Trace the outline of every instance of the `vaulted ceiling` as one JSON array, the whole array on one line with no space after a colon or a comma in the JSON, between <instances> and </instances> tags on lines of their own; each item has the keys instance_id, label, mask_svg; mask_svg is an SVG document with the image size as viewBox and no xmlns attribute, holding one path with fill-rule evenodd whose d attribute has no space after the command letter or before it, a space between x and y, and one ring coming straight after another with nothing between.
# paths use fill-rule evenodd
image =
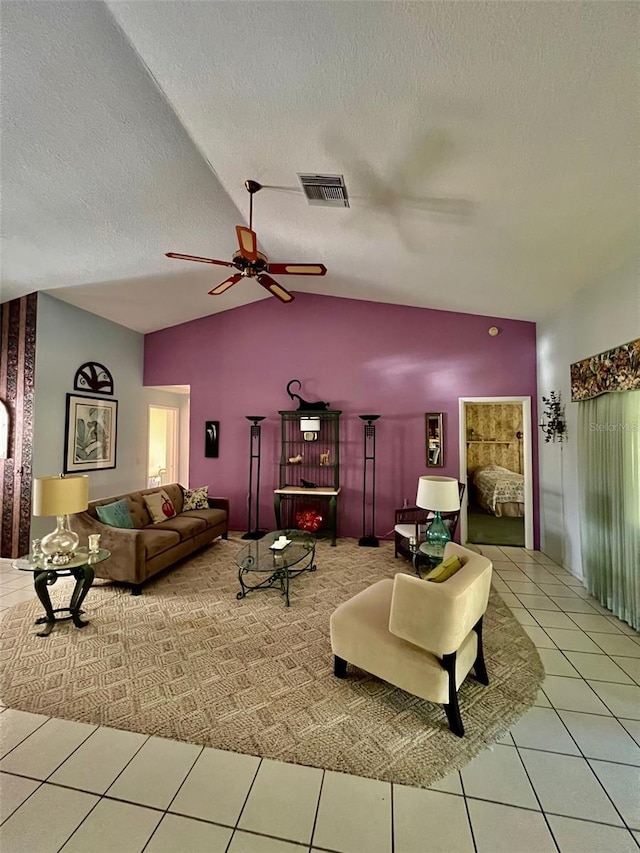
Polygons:
<instances>
[{"instance_id":1,"label":"vaulted ceiling","mask_svg":"<svg viewBox=\"0 0 640 853\"><path fill-rule=\"evenodd\" d=\"M579 287L619 266L633 249L638 233L639 66L637 60L639 8L636 3L558 2L269 2L80 1L47 3L16 0L2 5L2 300L40 289L123 325L146 332L268 297L255 281L245 280L219 298L206 293L227 276L224 268L168 260L166 250L229 259L237 247L234 226L248 220L247 177L271 187L255 197L254 224L261 248L273 261L324 262L329 272L325 278L288 277L281 283L296 291L534 320L548 316ZM299 188L297 172L344 174L351 202L349 209L310 207Z\"/></svg>"}]
</instances>

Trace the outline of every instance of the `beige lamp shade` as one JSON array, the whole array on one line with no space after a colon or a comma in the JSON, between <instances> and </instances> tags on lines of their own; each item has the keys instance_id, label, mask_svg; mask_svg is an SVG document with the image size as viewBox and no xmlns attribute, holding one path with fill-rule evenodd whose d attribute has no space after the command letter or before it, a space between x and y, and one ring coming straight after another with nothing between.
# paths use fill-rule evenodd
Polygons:
<instances>
[{"instance_id":1,"label":"beige lamp shade","mask_svg":"<svg viewBox=\"0 0 640 853\"><path fill-rule=\"evenodd\" d=\"M88 505L88 483L89 479L87 475L60 475L38 478L34 479L33 508L33 516L57 516L77 513L87 509Z\"/></svg>"},{"instance_id":2,"label":"beige lamp shade","mask_svg":"<svg viewBox=\"0 0 640 853\"><path fill-rule=\"evenodd\" d=\"M304 417L300 419L300 430L303 432L320 432L320 418L314 417Z\"/></svg>"},{"instance_id":3,"label":"beige lamp shade","mask_svg":"<svg viewBox=\"0 0 640 853\"><path fill-rule=\"evenodd\" d=\"M454 478L424 475L419 478L416 505L420 508L443 512L453 512L460 509L459 488L458 481Z\"/></svg>"}]
</instances>

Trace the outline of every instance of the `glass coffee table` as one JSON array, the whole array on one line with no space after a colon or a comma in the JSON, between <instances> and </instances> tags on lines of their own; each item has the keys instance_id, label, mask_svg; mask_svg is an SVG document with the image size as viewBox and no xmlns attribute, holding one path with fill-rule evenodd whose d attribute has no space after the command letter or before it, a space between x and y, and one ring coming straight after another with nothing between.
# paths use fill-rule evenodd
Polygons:
<instances>
[{"instance_id":1,"label":"glass coffee table","mask_svg":"<svg viewBox=\"0 0 640 853\"><path fill-rule=\"evenodd\" d=\"M44 624L45 628L36 635L45 638L52 632L55 622L71 619L77 628L83 628L89 623L80 618L82 604L93 582L94 576L93 565L111 557L111 552L105 548L90 552L87 548L78 548L70 562L64 565L54 565L43 558L24 557L12 562L12 567L24 571L29 571L33 573L35 591L45 610L46 615L37 619L35 625ZM69 607L53 609L48 590L48 586L55 584L59 577L75 577L75 584ZM65 616L55 615L61 613L69 614Z\"/></svg>"},{"instance_id":2,"label":"glass coffee table","mask_svg":"<svg viewBox=\"0 0 640 853\"><path fill-rule=\"evenodd\" d=\"M247 545L239 551L236 557L236 564L238 568L238 577L241 588L236 597L240 600L251 591L276 587L280 589L286 601L286 606L290 607L289 590L290 580L305 571L316 572L315 555L316 539L305 531L295 530L279 530L269 533L261 539L249 541ZM290 543L280 549L271 548L283 535Z\"/></svg>"}]
</instances>

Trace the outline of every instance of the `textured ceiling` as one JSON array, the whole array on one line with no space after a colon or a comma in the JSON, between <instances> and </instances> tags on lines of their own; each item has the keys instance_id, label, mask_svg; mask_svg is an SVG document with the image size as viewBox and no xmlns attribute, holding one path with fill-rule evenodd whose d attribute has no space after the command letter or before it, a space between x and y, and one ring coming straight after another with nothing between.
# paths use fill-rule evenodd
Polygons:
<instances>
[{"instance_id":1,"label":"textured ceiling","mask_svg":"<svg viewBox=\"0 0 640 853\"><path fill-rule=\"evenodd\" d=\"M25 2L2 5L2 300L39 289L139 331L150 331L269 296L253 281L243 281L219 298L206 293L225 277L225 269L167 260L163 252L176 251L228 259L236 248L234 226L247 218L246 178L294 191L266 189L255 198L254 224L261 246L273 261L323 262L329 271L325 278L281 278L290 290L534 320L549 315L578 288L622 263L637 241L639 214L637 38L640 9L636 3L275 2ZM298 190L297 171L344 173L352 203L349 209L310 208Z\"/></svg>"}]
</instances>

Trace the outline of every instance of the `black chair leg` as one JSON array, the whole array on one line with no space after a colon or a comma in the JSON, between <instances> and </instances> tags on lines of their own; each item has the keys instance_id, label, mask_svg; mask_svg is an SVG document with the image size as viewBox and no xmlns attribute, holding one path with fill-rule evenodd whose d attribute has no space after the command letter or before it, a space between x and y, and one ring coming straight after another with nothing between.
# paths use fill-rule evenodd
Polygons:
<instances>
[{"instance_id":1,"label":"black chair leg","mask_svg":"<svg viewBox=\"0 0 640 853\"><path fill-rule=\"evenodd\" d=\"M142 594L142 584L137 584L133 583L135 584L131 584L131 595L134 596L138 596Z\"/></svg>"},{"instance_id":2,"label":"black chair leg","mask_svg":"<svg viewBox=\"0 0 640 853\"><path fill-rule=\"evenodd\" d=\"M474 668L477 680L484 685L489 685L489 680L484 659L482 633L482 625L483 619L481 617L474 627L477 635L477 655L474 664Z\"/></svg>"},{"instance_id":3,"label":"black chair leg","mask_svg":"<svg viewBox=\"0 0 640 853\"><path fill-rule=\"evenodd\" d=\"M459 737L464 737L464 727L462 721L458 702L455 673L456 673L456 659L457 655L455 651L454 653L448 655L444 655L441 660L441 664L448 674L449 701L444 707L451 732Z\"/></svg>"},{"instance_id":4,"label":"black chair leg","mask_svg":"<svg viewBox=\"0 0 640 853\"><path fill-rule=\"evenodd\" d=\"M334 675L339 678L347 678L347 661L336 655L334 657Z\"/></svg>"}]
</instances>

